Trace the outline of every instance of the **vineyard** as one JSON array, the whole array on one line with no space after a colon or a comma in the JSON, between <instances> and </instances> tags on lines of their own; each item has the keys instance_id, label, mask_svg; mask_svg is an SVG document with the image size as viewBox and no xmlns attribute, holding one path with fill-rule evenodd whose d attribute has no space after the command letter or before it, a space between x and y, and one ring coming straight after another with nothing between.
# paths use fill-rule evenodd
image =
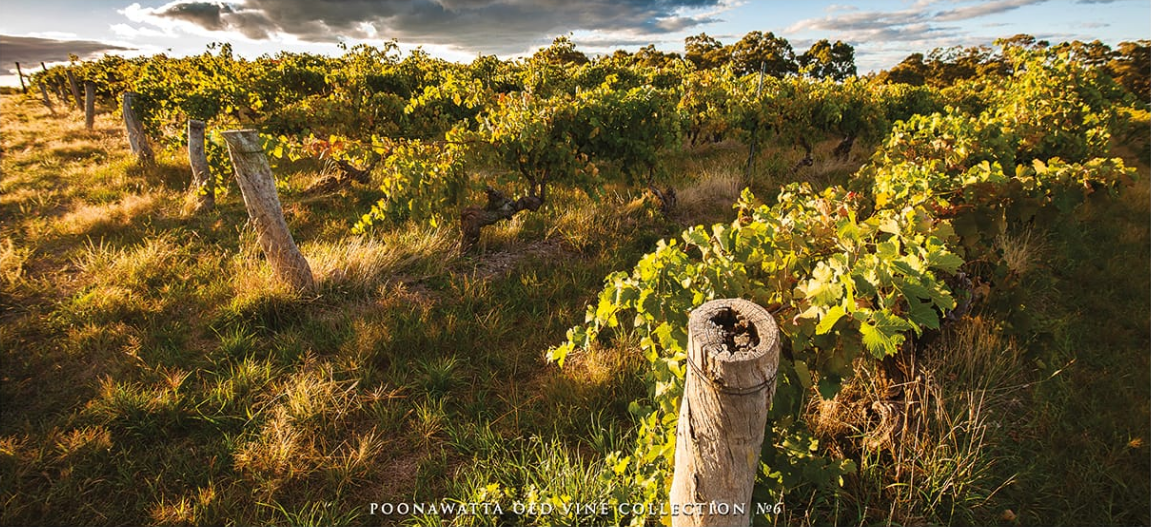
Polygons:
<instances>
[{"instance_id":1,"label":"vineyard","mask_svg":"<svg viewBox=\"0 0 1151 527\"><path fill-rule=\"evenodd\" d=\"M692 309L717 298L743 298L769 310L782 332L782 350L752 499L765 507L753 524L1143 524L1151 522L1151 448L1149 168L1151 145L1146 40L1109 50L1077 42L1052 46L1021 35L988 48L939 50L877 75L857 77L848 46L821 41L799 57L775 36L755 33L729 48L713 40L689 39L685 59L653 49L589 59L564 37L525 60L481 56L463 65L391 46L346 48L340 57L284 53L248 61L220 44L195 57L114 57L41 70L28 93L0 98L0 340L3 416L0 426L0 519L3 524L524 525L661 524L662 516L632 505L668 502ZM305 261L307 280L286 280L256 223L240 160L253 152L269 162L284 220ZM238 152L230 130L255 129L259 148ZM85 125L80 84L91 90L95 122ZM125 141L125 121L139 120L143 145ZM397 510L398 502L436 507Z\"/></svg>"}]
</instances>

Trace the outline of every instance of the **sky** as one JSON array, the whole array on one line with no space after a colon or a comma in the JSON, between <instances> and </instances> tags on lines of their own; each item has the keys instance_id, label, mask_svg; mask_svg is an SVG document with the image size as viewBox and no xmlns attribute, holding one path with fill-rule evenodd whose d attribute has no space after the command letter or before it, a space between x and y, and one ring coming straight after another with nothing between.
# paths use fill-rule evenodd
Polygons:
<instances>
[{"instance_id":1,"label":"sky","mask_svg":"<svg viewBox=\"0 0 1151 527\"><path fill-rule=\"evenodd\" d=\"M127 0L5 0L0 6L0 85L18 85L14 62L26 69L66 61L71 52L83 58L98 58L106 53L133 56L165 53L176 57L202 53L211 42L230 42L237 54L252 58L281 51L341 54L338 44L379 43L396 39L404 51L420 46L429 54L455 61L470 61L480 54L495 54L504 59L527 55L562 35L570 36L581 52L606 55L616 49L632 51L651 43L661 50L682 52L684 37L705 33L729 45L751 31L772 32L787 39L799 54L819 39L841 40L854 46L860 74L889 68L910 54L942 47L990 44L997 38L1023 33L1054 42L1097 39L1113 46L1122 41L1151 39L1151 3L1147 0L878 0L792 1L696 0L204 0L135 1Z\"/></svg>"}]
</instances>

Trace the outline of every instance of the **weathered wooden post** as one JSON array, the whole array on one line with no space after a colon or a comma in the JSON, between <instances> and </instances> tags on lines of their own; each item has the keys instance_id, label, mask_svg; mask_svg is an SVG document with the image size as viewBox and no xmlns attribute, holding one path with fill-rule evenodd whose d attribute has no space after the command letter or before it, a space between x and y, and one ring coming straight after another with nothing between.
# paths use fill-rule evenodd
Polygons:
<instances>
[{"instance_id":1,"label":"weathered wooden post","mask_svg":"<svg viewBox=\"0 0 1151 527\"><path fill-rule=\"evenodd\" d=\"M50 99L46 88L43 82L39 82L39 86L43 99L44 104L49 110L54 117L56 114L54 107Z\"/></svg>"},{"instance_id":2,"label":"weathered wooden post","mask_svg":"<svg viewBox=\"0 0 1151 527\"><path fill-rule=\"evenodd\" d=\"M63 100L66 104L66 98L64 94L63 90L59 82L55 82L52 87L53 91L62 102ZM48 70L44 62L40 62L45 79L47 76Z\"/></svg>"},{"instance_id":3,"label":"weathered wooden post","mask_svg":"<svg viewBox=\"0 0 1151 527\"><path fill-rule=\"evenodd\" d=\"M131 151L143 162L151 162L154 158L152 150L143 131L143 128L134 110L133 106L136 94L132 92L125 92L123 95L122 111L124 119Z\"/></svg>"},{"instance_id":4,"label":"weathered wooden post","mask_svg":"<svg viewBox=\"0 0 1151 527\"><path fill-rule=\"evenodd\" d=\"M707 302L692 312L689 319L688 365L676 436L675 464L670 500L673 526L745 526L750 524L752 491L758 467L768 411L774 393L780 346L779 330L769 312L754 303L741 299L724 299Z\"/></svg>"},{"instance_id":5,"label":"weathered wooden post","mask_svg":"<svg viewBox=\"0 0 1151 527\"><path fill-rule=\"evenodd\" d=\"M246 207L265 255L276 274L296 290L312 290L314 282L310 267L294 242L287 226L277 194L273 174L261 146L257 130L231 130L223 133Z\"/></svg>"},{"instance_id":6,"label":"weathered wooden post","mask_svg":"<svg viewBox=\"0 0 1151 527\"><path fill-rule=\"evenodd\" d=\"M85 126L87 130L92 130L94 125L95 105L95 84L91 81L84 81L85 93Z\"/></svg>"},{"instance_id":7,"label":"weathered wooden post","mask_svg":"<svg viewBox=\"0 0 1151 527\"><path fill-rule=\"evenodd\" d=\"M79 109L83 110L84 101L81 97L77 81L71 69L71 68L66 69L66 74L73 97Z\"/></svg>"},{"instance_id":8,"label":"weathered wooden post","mask_svg":"<svg viewBox=\"0 0 1151 527\"><path fill-rule=\"evenodd\" d=\"M20 82L23 94L27 94L27 88L24 81L24 76L22 72L21 67L19 62L15 62L16 68Z\"/></svg>"},{"instance_id":9,"label":"weathered wooden post","mask_svg":"<svg viewBox=\"0 0 1151 527\"><path fill-rule=\"evenodd\" d=\"M197 213L214 208L214 196L213 179L209 170L205 147L205 122L197 120L189 119L187 129L189 162L192 172L192 177L190 187L190 199L194 201L194 209Z\"/></svg>"}]
</instances>

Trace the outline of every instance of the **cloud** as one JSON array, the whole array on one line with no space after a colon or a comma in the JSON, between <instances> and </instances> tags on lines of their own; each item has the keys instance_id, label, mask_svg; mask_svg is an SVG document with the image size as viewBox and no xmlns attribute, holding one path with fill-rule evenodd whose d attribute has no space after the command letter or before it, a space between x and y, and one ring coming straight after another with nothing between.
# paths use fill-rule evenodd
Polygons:
<instances>
[{"instance_id":1,"label":"cloud","mask_svg":"<svg viewBox=\"0 0 1151 527\"><path fill-rule=\"evenodd\" d=\"M0 35L0 61L7 63L18 62L30 64L35 64L41 62L56 62L67 61L70 54L75 54L83 59L113 51L129 51L133 49L99 41L75 40L64 40L35 37Z\"/></svg>"},{"instance_id":2,"label":"cloud","mask_svg":"<svg viewBox=\"0 0 1151 527\"><path fill-rule=\"evenodd\" d=\"M176 35L169 32L165 32L146 27L136 27L126 24L110 24L109 29L118 36L129 39L134 39L142 37L175 37Z\"/></svg>"},{"instance_id":3,"label":"cloud","mask_svg":"<svg viewBox=\"0 0 1151 527\"><path fill-rule=\"evenodd\" d=\"M1047 0L997 0L999 1L986 2L937 13L933 18L939 21L953 21L966 20L1014 10L1024 6L1045 2Z\"/></svg>"},{"instance_id":4,"label":"cloud","mask_svg":"<svg viewBox=\"0 0 1151 527\"><path fill-rule=\"evenodd\" d=\"M801 20L785 30L783 34L791 34L807 31L831 32L833 38L844 40L854 44L867 43L882 45L897 43L924 45L940 45L946 39L962 39L966 37L965 31L956 26L946 24L986 17L1018 9L1030 5L1042 3L1048 0L997 0L986 2L972 2L968 0L953 0L946 5L961 4L957 7L941 10L937 7L943 3L938 0L919 0L905 9L889 11L864 11L840 9L828 10L829 14L824 17ZM983 23L987 27L993 24Z\"/></svg>"},{"instance_id":5,"label":"cloud","mask_svg":"<svg viewBox=\"0 0 1151 527\"><path fill-rule=\"evenodd\" d=\"M308 42L332 42L343 39L396 38L402 41L442 45L487 52L516 53L560 34L585 31L616 35L620 37L659 36L684 31L717 21L716 15L733 6L730 0L432 0L234 0L228 2L191 0L178 0L156 8L145 8L135 4L122 12L134 21L151 23L159 27L170 27L174 21L203 31L237 33L256 40L286 36Z\"/></svg>"}]
</instances>

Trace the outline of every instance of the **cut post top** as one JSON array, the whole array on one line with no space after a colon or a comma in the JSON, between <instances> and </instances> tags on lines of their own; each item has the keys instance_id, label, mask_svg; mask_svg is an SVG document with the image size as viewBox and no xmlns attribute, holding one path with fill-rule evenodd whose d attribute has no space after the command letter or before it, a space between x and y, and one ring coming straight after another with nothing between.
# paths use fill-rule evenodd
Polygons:
<instances>
[{"instance_id":1,"label":"cut post top","mask_svg":"<svg viewBox=\"0 0 1151 527\"><path fill-rule=\"evenodd\" d=\"M690 333L697 344L687 358L690 367L711 381L724 384L724 390L734 394L751 393L763 388L762 382L774 379L780 345L779 329L774 319L768 311L752 302L739 298L714 300L706 303L692 311L688 324ZM756 380L756 375L748 375L748 369L760 369L766 366L770 371L764 372L768 378Z\"/></svg>"}]
</instances>

